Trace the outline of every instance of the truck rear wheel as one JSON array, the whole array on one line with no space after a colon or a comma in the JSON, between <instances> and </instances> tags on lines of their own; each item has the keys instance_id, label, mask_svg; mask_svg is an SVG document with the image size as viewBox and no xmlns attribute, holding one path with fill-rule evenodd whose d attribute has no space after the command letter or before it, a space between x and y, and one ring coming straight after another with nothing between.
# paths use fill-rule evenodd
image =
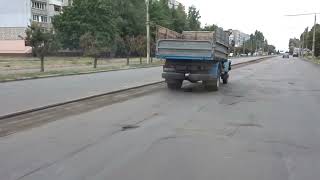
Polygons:
<instances>
[{"instance_id":1,"label":"truck rear wheel","mask_svg":"<svg viewBox=\"0 0 320 180\"><path fill-rule=\"evenodd\" d=\"M213 80L207 81L203 81L203 84L208 91L218 91L220 84L220 78L218 78Z\"/></svg>"},{"instance_id":2,"label":"truck rear wheel","mask_svg":"<svg viewBox=\"0 0 320 180\"><path fill-rule=\"evenodd\" d=\"M227 72L226 75L225 73L222 77L222 80L223 84L227 84L228 83L229 75Z\"/></svg>"},{"instance_id":3,"label":"truck rear wheel","mask_svg":"<svg viewBox=\"0 0 320 180\"><path fill-rule=\"evenodd\" d=\"M167 81L167 86L169 89L176 90L180 89L182 86L182 82L184 81L180 80L169 80L171 81Z\"/></svg>"}]
</instances>

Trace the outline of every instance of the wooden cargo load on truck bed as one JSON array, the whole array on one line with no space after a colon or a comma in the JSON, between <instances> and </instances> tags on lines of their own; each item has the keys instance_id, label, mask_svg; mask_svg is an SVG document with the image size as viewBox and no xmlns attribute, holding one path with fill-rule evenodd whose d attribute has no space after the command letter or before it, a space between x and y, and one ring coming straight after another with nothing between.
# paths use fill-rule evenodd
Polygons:
<instances>
[{"instance_id":1,"label":"wooden cargo load on truck bed","mask_svg":"<svg viewBox=\"0 0 320 180\"><path fill-rule=\"evenodd\" d=\"M162 39L182 39L182 34L179 33L169 29L161 26L157 26L156 38L157 40Z\"/></svg>"},{"instance_id":2,"label":"wooden cargo load on truck bed","mask_svg":"<svg viewBox=\"0 0 320 180\"><path fill-rule=\"evenodd\" d=\"M212 60L227 59L228 55L229 42L229 38L228 33L224 32L220 27L215 31L185 31L181 34L167 29L162 27L158 27L157 36L158 40L157 45L157 56L161 58L168 59L175 59L208 60Z\"/></svg>"}]
</instances>

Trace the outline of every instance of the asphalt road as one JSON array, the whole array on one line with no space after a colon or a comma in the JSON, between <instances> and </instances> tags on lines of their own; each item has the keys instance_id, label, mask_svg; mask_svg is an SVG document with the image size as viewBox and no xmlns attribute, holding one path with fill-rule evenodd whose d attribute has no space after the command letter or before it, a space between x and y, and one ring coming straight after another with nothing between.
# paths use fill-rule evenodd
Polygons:
<instances>
[{"instance_id":1,"label":"asphalt road","mask_svg":"<svg viewBox=\"0 0 320 180\"><path fill-rule=\"evenodd\" d=\"M320 67L305 61L294 59L287 60L277 57L260 63L251 65L232 71L230 84L223 86L219 92L206 92L201 85L193 85L185 84L184 89L177 92L168 90L164 88L151 94L67 118L39 127L8 136L0 138L0 179L9 180L115 180L264 180L315 180L320 178L320 82L315 78L320 76ZM123 125L136 125L136 128L122 131Z\"/></svg>"},{"instance_id":2,"label":"asphalt road","mask_svg":"<svg viewBox=\"0 0 320 180\"><path fill-rule=\"evenodd\" d=\"M147 68L108 72L83 75L71 76L31 80L5 83L0 83L0 116L20 111L28 110L30 109L77 99L84 97L108 92L158 81L162 80L161 77L162 67L155 67L153 68ZM251 57L249 58L242 58L232 59L233 63L245 62L257 58L255 57Z\"/></svg>"}]
</instances>

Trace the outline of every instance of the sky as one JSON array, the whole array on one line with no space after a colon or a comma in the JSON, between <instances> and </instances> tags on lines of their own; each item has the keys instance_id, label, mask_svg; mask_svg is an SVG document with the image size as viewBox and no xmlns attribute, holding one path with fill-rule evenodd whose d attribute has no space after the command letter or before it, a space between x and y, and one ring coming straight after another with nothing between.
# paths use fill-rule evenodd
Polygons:
<instances>
[{"instance_id":1,"label":"sky","mask_svg":"<svg viewBox=\"0 0 320 180\"><path fill-rule=\"evenodd\" d=\"M202 27L206 24L215 24L226 29L237 29L245 33L250 34L257 30L262 31L269 44L274 44L278 50L288 50L289 39L295 37L299 38L306 27L312 28L314 21L314 15L289 17L284 15L294 14L311 13L320 13L320 0L263 0L264 1L258 0L177 0L187 7L194 5L200 10ZM320 23L320 15L317 15L317 22Z\"/></svg>"}]
</instances>

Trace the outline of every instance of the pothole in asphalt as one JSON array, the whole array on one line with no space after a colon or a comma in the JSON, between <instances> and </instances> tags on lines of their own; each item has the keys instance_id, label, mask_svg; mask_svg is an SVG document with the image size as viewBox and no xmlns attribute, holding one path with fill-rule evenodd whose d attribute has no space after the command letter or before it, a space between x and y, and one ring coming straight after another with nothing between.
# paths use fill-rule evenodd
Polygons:
<instances>
[{"instance_id":1,"label":"pothole in asphalt","mask_svg":"<svg viewBox=\"0 0 320 180\"><path fill-rule=\"evenodd\" d=\"M126 131L134 129L141 127L137 125L125 125L123 126L122 127L122 131Z\"/></svg>"}]
</instances>

